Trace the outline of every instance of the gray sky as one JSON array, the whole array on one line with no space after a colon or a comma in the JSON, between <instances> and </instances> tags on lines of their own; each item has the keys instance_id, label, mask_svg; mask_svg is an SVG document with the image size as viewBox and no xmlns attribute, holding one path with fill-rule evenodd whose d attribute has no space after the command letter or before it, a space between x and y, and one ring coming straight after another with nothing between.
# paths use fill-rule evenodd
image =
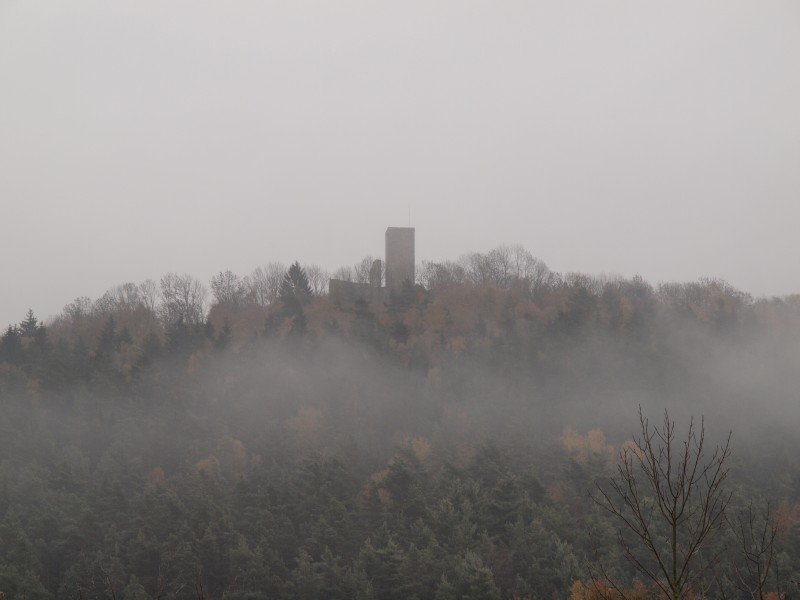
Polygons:
<instances>
[{"instance_id":1,"label":"gray sky","mask_svg":"<svg viewBox=\"0 0 800 600\"><path fill-rule=\"evenodd\" d=\"M46 317L80 294L96 298L114 284L159 277L169 271L189 272L205 280L227 268L243 275L269 260L312 262L333 270L369 254L382 256L384 227L407 224L409 207L417 235L417 259L444 259L506 243L521 243L555 270L642 275L653 282L718 276L755 295L800 293L800 1L796 0L552 0L420 1L286 0L0 0L0 325L21 320L28 307Z\"/></svg>"}]
</instances>

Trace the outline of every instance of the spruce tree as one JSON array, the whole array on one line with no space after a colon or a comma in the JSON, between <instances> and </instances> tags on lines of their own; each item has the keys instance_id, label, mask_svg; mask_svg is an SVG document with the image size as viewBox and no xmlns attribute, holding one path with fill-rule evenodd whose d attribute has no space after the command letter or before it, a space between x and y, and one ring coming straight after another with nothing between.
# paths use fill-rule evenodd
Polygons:
<instances>
[{"instance_id":1,"label":"spruce tree","mask_svg":"<svg viewBox=\"0 0 800 600\"><path fill-rule=\"evenodd\" d=\"M8 362L12 364L20 364L23 358L23 349L21 341L21 336L18 327L9 325L6 331L0 339L0 362Z\"/></svg>"},{"instance_id":2,"label":"spruce tree","mask_svg":"<svg viewBox=\"0 0 800 600\"><path fill-rule=\"evenodd\" d=\"M293 335L303 335L306 330L306 318L302 307L309 302L313 295L307 276L299 263L295 261L284 276L279 292L280 310L279 316L280 320L291 319L291 327L288 331Z\"/></svg>"},{"instance_id":3,"label":"spruce tree","mask_svg":"<svg viewBox=\"0 0 800 600\"><path fill-rule=\"evenodd\" d=\"M20 335L24 337L26 336L35 337L39 325L39 321L34 315L32 309L29 309L24 320L20 323L19 328Z\"/></svg>"},{"instance_id":4,"label":"spruce tree","mask_svg":"<svg viewBox=\"0 0 800 600\"><path fill-rule=\"evenodd\" d=\"M279 299L285 302L291 298L293 298L301 304L306 304L312 298L313 294L307 275L304 269L300 266L299 262L295 262L289 268L284 276L279 293Z\"/></svg>"}]
</instances>

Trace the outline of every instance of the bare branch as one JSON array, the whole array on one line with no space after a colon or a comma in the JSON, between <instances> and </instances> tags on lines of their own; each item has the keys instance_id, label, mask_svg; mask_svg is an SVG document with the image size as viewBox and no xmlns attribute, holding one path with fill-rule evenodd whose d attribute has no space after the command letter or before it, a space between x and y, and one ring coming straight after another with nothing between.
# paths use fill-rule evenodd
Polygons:
<instances>
[{"instance_id":1,"label":"bare branch","mask_svg":"<svg viewBox=\"0 0 800 600\"><path fill-rule=\"evenodd\" d=\"M654 584L671 600L686 598L699 573L697 564L701 549L713 532L719 529L731 496L725 486L728 473L727 460L730 455L730 433L724 445L715 447L709 457L705 450L705 424L702 417L698 426L691 419L685 437L680 443L676 438L676 426L666 410L660 427L652 426L639 407L640 432L633 442L621 450L616 476L604 484L596 482L595 491L591 496L594 502L621 522L618 537L624 555L633 567Z\"/></svg>"}]
</instances>

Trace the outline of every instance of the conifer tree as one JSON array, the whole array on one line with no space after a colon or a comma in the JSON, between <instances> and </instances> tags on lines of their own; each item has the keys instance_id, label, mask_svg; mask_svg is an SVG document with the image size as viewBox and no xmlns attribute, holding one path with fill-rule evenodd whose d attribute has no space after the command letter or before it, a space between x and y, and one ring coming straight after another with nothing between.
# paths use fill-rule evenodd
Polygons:
<instances>
[{"instance_id":1,"label":"conifer tree","mask_svg":"<svg viewBox=\"0 0 800 600\"><path fill-rule=\"evenodd\" d=\"M23 349L21 341L21 336L18 327L9 325L6 331L0 340L0 362L8 362L12 364L18 364L22 361L23 355Z\"/></svg>"},{"instance_id":2,"label":"conifer tree","mask_svg":"<svg viewBox=\"0 0 800 600\"><path fill-rule=\"evenodd\" d=\"M306 304L312 298L313 294L307 275L304 269L300 266L299 262L295 262L289 268L284 276L279 293L279 299L285 302L291 298L293 298L301 304Z\"/></svg>"},{"instance_id":3,"label":"conifer tree","mask_svg":"<svg viewBox=\"0 0 800 600\"><path fill-rule=\"evenodd\" d=\"M302 307L309 302L313 295L306 273L297 261L290 266L284 277L279 293L280 307L279 317L283 320L291 318L291 327L288 331L293 335L300 335L306 332L306 318Z\"/></svg>"},{"instance_id":4,"label":"conifer tree","mask_svg":"<svg viewBox=\"0 0 800 600\"><path fill-rule=\"evenodd\" d=\"M39 321L34 315L32 309L29 309L24 320L20 323L19 328L20 335L24 337L27 336L34 337L39 327Z\"/></svg>"},{"instance_id":5,"label":"conifer tree","mask_svg":"<svg viewBox=\"0 0 800 600\"><path fill-rule=\"evenodd\" d=\"M491 570L485 566L477 554L469 552L457 562L453 575L444 577L437 589L435 596L435 600L500 600L500 591L495 583Z\"/></svg>"}]
</instances>

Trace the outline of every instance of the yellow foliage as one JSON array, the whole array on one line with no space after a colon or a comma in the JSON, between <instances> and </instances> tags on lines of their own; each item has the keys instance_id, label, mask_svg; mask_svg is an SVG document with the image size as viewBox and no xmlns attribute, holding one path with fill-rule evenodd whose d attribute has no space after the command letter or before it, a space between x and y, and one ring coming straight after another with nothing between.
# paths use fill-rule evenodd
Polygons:
<instances>
[{"instance_id":1,"label":"yellow foliage","mask_svg":"<svg viewBox=\"0 0 800 600\"><path fill-rule=\"evenodd\" d=\"M626 453L631 453L636 456L640 458L642 457L642 452L633 440L626 440L621 446L620 450L623 454Z\"/></svg>"},{"instance_id":2,"label":"yellow foliage","mask_svg":"<svg viewBox=\"0 0 800 600\"><path fill-rule=\"evenodd\" d=\"M570 595L568 600L587 600L587 589L580 580L576 580L572 585L570 591Z\"/></svg>"},{"instance_id":3,"label":"yellow foliage","mask_svg":"<svg viewBox=\"0 0 800 600\"><path fill-rule=\"evenodd\" d=\"M569 600L623 600L618 591L614 589L611 585L606 582L593 579L589 581L588 585L584 585L581 581L575 581L572 586Z\"/></svg>"},{"instance_id":4,"label":"yellow foliage","mask_svg":"<svg viewBox=\"0 0 800 600\"><path fill-rule=\"evenodd\" d=\"M651 593L645 585L641 581L636 581L633 588L634 589L626 591L625 596L630 600L649 600L652 598L661 596L661 594Z\"/></svg>"},{"instance_id":5,"label":"yellow foliage","mask_svg":"<svg viewBox=\"0 0 800 600\"><path fill-rule=\"evenodd\" d=\"M607 581L592 579L585 585L580 580L576 580L571 587L570 595L568 600L652 600L661 596L657 593L651 594L647 587L643 583L636 581L633 588L627 589L621 591L615 588Z\"/></svg>"},{"instance_id":6,"label":"yellow foliage","mask_svg":"<svg viewBox=\"0 0 800 600\"><path fill-rule=\"evenodd\" d=\"M321 429L323 420L323 415L320 409L304 407L299 410L296 416L289 419L284 423L287 430L305 438L311 438Z\"/></svg>"},{"instance_id":7,"label":"yellow foliage","mask_svg":"<svg viewBox=\"0 0 800 600\"><path fill-rule=\"evenodd\" d=\"M217 458L213 456L207 458L199 460L195 465L198 471L204 471L208 473L216 473L219 469L219 463Z\"/></svg>"},{"instance_id":8,"label":"yellow foliage","mask_svg":"<svg viewBox=\"0 0 800 600\"><path fill-rule=\"evenodd\" d=\"M606 443L604 435L600 429L593 429L587 433L586 439L589 450L596 453L602 453L608 450L609 447Z\"/></svg>"},{"instance_id":9,"label":"yellow foliage","mask_svg":"<svg viewBox=\"0 0 800 600\"><path fill-rule=\"evenodd\" d=\"M600 429L594 429L588 432L585 436L581 434L572 427L568 426L563 429L561 439L562 444L569 454L570 453L577 462L585 464L589 457L603 457L609 462L613 462L616 455L616 450L612 444L607 443L604 435Z\"/></svg>"},{"instance_id":10,"label":"yellow foliage","mask_svg":"<svg viewBox=\"0 0 800 600\"><path fill-rule=\"evenodd\" d=\"M418 460L423 461L431 454L431 444L423 437L411 438L410 446L415 455Z\"/></svg>"},{"instance_id":11,"label":"yellow foliage","mask_svg":"<svg viewBox=\"0 0 800 600\"><path fill-rule=\"evenodd\" d=\"M447 345L450 350L456 353L463 351L467 348L467 339L463 336L457 336L449 339Z\"/></svg>"},{"instance_id":12,"label":"yellow foliage","mask_svg":"<svg viewBox=\"0 0 800 600\"><path fill-rule=\"evenodd\" d=\"M563 429L561 439L562 443L567 450L571 452L576 452L584 447L584 439L582 435L569 425Z\"/></svg>"},{"instance_id":13,"label":"yellow foliage","mask_svg":"<svg viewBox=\"0 0 800 600\"><path fill-rule=\"evenodd\" d=\"M380 483L384 481L388 475L389 471L388 469L385 469L374 473L369 476L371 480L376 483Z\"/></svg>"}]
</instances>

